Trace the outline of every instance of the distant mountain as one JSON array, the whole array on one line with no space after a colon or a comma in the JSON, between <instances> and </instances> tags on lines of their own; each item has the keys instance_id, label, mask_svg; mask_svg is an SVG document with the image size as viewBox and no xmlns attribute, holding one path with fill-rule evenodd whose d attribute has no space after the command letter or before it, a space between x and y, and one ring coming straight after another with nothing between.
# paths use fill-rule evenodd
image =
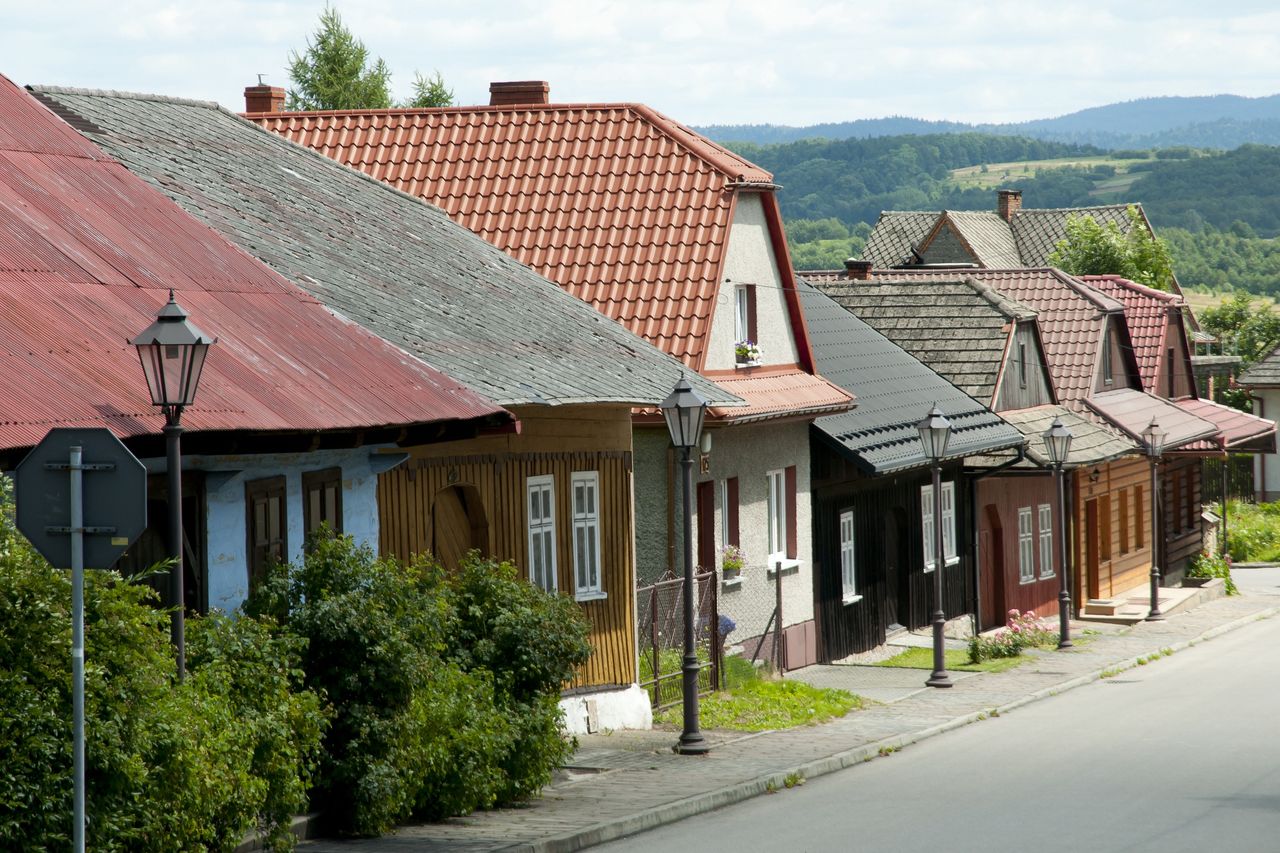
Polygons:
<instances>
[{"instance_id":1,"label":"distant mountain","mask_svg":"<svg viewBox=\"0 0 1280 853\"><path fill-rule=\"evenodd\" d=\"M1023 136L1050 141L1092 145L1105 149L1166 147L1184 145L1207 148L1231 149L1245 143L1280 144L1280 94L1255 98L1228 95L1148 98L1091 108L1061 116L1018 123L980 124L925 120L899 116L797 127L778 125L716 125L697 128L700 132L719 142L781 143L813 138L841 139L965 132Z\"/></svg>"}]
</instances>

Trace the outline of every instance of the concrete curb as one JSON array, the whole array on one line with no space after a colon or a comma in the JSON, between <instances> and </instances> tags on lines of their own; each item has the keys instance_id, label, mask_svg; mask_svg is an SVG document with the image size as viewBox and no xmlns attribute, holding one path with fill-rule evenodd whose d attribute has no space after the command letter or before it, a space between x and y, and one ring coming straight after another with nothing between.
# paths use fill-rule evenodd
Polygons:
<instances>
[{"instance_id":1,"label":"concrete curb","mask_svg":"<svg viewBox=\"0 0 1280 853\"><path fill-rule=\"evenodd\" d=\"M652 808L639 813L564 834L506 848L524 853L567 853L651 829L746 800L783 787L786 777L798 775L805 779L812 779L856 765L904 747L987 718L994 712L1001 714L1102 679L1105 673L1118 673L1137 667L1147 656L1143 655L1126 659L985 711L973 712L915 732L888 738L807 762L788 769ZM1275 606L1212 628L1195 637L1160 647L1177 652L1280 613L1280 606Z\"/></svg>"}]
</instances>

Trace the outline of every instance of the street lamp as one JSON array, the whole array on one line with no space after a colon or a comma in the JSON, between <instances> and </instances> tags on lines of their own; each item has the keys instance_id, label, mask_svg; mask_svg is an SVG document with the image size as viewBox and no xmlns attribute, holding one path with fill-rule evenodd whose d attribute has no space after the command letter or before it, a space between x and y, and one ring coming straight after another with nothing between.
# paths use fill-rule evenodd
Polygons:
<instances>
[{"instance_id":1,"label":"street lamp","mask_svg":"<svg viewBox=\"0 0 1280 853\"><path fill-rule=\"evenodd\" d=\"M1152 524L1151 534L1152 564L1150 583L1150 610L1147 621L1161 621L1165 618L1159 608L1158 595L1160 580L1160 569L1158 565L1158 557L1161 547L1159 462L1163 450L1166 434L1159 426L1154 416L1142 434L1151 462Z\"/></svg>"},{"instance_id":2,"label":"street lamp","mask_svg":"<svg viewBox=\"0 0 1280 853\"><path fill-rule=\"evenodd\" d=\"M945 562L942 527L941 464L951 433L950 424L936 404L917 426L925 457L930 461L932 471L934 579L933 648L933 671L926 683L930 687L949 688L953 683L946 672L945 663L943 589L942 578Z\"/></svg>"},{"instance_id":3,"label":"street lamp","mask_svg":"<svg viewBox=\"0 0 1280 853\"><path fill-rule=\"evenodd\" d=\"M209 346L217 342L187 321L187 314L176 302L171 289L168 302L159 312L156 321L129 343L137 348L153 405L161 408L165 416L164 434L166 439L170 548L170 555L174 562L171 571L169 590L170 605L174 608L171 619L171 639L176 648L178 679L183 680L185 673L183 533L180 436L183 430L179 423L183 409L193 402Z\"/></svg>"},{"instance_id":4,"label":"street lamp","mask_svg":"<svg viewBox=\"0 0 1280 853\"><path fill-rule=\"evenodd\" d=\"M1050 427L1042 436L1049 461L1054 466L1058 509L1060 576L1059 610L1060 620L1060 634L1059 649L1071 647L1069 614L1071 607L1070 588L1068 574L1067 534L1065 513L1066 507L1063 467L1068 455L1073 436L1069 429L1064 425L1059 417L1055 417Z\"/></svg>"},{"instance_id":5,"label":"street lamp","mask_svg":"<svg viewBox=\"0 0 1280 853\"><path fill-rule=\"evenodd\" d=\"M681 451L683 508L684 590L683 723L683 730L675 751L683 754L705 754L710 748L700 730L698 684L699 665L694 642L694 605L692 495L693 484L692 451L698 444L708 403L694 390L683 376L677 383L673 391L660 405L673 445Z\"/></svg>"}]
</instances>

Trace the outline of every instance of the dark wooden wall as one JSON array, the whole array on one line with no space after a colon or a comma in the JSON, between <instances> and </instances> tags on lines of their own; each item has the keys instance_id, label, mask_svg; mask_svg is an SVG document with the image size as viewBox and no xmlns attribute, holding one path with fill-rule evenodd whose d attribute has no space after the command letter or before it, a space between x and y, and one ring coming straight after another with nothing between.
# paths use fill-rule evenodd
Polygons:
<instances>
[{"instance_id":1,"label":"dark wooden wall","mask_svg":"<svg viewBox=\"0 0 1280 853\"><path fill-rule=\"evenodd\" d=\"M877 478L867 477L835 452L815 440L812 453L815 608L818 630L818 658L830 662L883 644L889 624L895 620L912 629L930 624L933 576L924 572L919 488L930 483L929 471L918 470ZM973 548L970 486L955 464L944 468L943 481L956 480L956 547L960 562L944 569L944 609L949 619L969 611L973 600ZM854 509L857 586L861 601L844 605L839 546L839 513Z\"/></svg>"},{"instance_id":2,"label":"dark wooden wall","mask_svg":"<svg viewBox=\"0 0 1280 853\"><path fill-rule=\"evenodd\" d=\"M1202 507L1200 459L1193 457L1171 457L1162 465L1163 523L1166 539L1165 553L1162 558L1162 575L1182 576L1190 561L1203 547L1201 519Z\"/></svg>"}]
</instances>

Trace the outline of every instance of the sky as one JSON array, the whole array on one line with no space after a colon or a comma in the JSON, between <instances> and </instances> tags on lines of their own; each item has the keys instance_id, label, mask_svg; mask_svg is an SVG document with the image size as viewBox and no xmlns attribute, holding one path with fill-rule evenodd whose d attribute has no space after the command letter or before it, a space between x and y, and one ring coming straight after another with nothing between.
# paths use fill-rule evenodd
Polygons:
<instances>
[{"instance_id":1,"label":"sky","mask_svg":"<svg viewBox=\"0 0 1280 853\"><path fill-rule=\"evenodd\" d=\"M809 124L895 115L974 122L1004 122L1056 116L1093 106L1150 96L1229 94L1260 96L1280 92L1280 5L1271 0L1054 1L1036 0L922 0L821 2L817 0L628 0L610 3L569 0L422 0L415 2L333 0L347 27L393 70L393 95L407 98L415 72L440 72L459 104L487 104L489 81L548 80L553 102L642 101L687 124ZM242 111L244 87L258 81L288 87L288 57L315 31L324 0L153 2L149 0L0 0L0 73L20 84L49 84L143 92L207 100Z\"/></svg>"}]
</instances>

